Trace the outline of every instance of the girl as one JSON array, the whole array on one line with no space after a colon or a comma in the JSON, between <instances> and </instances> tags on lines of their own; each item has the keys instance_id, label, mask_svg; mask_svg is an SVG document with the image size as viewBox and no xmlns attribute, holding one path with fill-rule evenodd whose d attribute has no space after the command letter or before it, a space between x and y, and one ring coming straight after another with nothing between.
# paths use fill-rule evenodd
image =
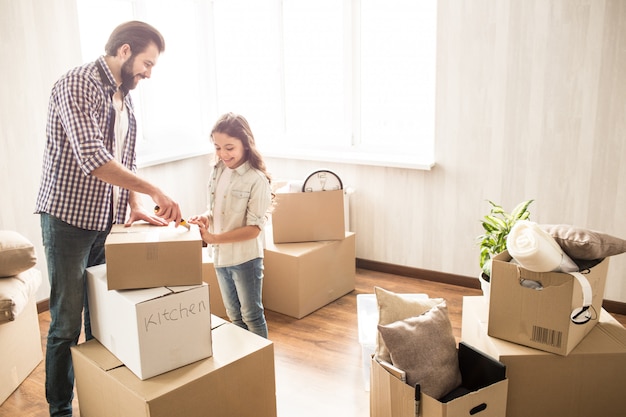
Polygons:
<instances>
[{"instance_id":1,"label":"girl","mask_svg":"<svg viewBox=\"0 0 626 417\"><path fill-rule=\"evenodd\" d=\"M227 113L218 120L212 130L211 137L215 147L217 163L214 167L209 186L209 207L205 213L191 217L188 222L198 225L203 241L211 245L218 282L227 314L232 323L266 338L268 334L262 299L264 236L263 230L272 201L271 180L262 157L256 148L254 138L248 123L243 116L231 113Z\"/></svg>"}]
</instances>

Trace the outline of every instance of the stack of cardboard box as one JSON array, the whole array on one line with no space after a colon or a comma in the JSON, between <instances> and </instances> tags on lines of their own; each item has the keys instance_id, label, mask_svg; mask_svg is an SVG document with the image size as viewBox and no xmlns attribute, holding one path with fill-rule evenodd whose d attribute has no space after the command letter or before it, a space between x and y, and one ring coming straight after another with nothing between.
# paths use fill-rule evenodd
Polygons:
<instances>
[{"instance_id":1,"label":"stack of cardboard box","mask_svg":"<svg viewBox=\"0 0 626 417\"><path fill-rule=\"evenodd\" d=\"M626 397L623 390L626 385L626 329L601 307L608 267L608 257L583 273L592 291L592 301L588 311L589 321L574 317L579 313L584 300L582 287L574 276L561 272L535 273L509 262L511 258L505 251L493 260L490 297L465 297L463 305L462 340L476 347L506 365L509 384L506 417L526 416L541 417L623 416L626 411ZM541 291L519 285L523 279L541 283Z\"/></svg>"},{"instance_id":2,"label":"stack of cardboard box","mask_svg":"<svg viewBox=\"0 0 626 417\"><path fill-rule=\"evenodd\" d=\"M623 416L626 411L626 397L623 390L626 385L626 329L601 307L608 269L608 257L582 272L582 278L559 272L535 273L510 262L511 258L506 251L494 258L489 297L464 297L463 305L461 341L506 366L506 380L500 381L446 403L421 395L421 417L468 415L507 417L580 417L593 416L614 417ZM414 390L385 369L376 361L371 361L371 416L406 417L417 415L413 407ZM542 284L534 287L519 284L529 281ZM583 304L587 307L581 314Z\"/></svg>"},{"instance_id":3,"label":"stack of cardboard box","mask_svg":"<svg viewBox=\"0 0 626 417\"><path fill-rule=\"evenodd\" d=\"M263 302L266 309L300 319L355 289L355 234L346 230L346 222L345 205L346 195L342 189L329 191L277 193L271 224L266 230L265 271Z\"/></svg>"},{"instance_id":4,"label":"stack of cardboard box","mask_svg":"<svg viewBox=\"0 0 626 417\"><path fill-rule=\"evenodd\" d=\"M130 227L115 226L105 244L107 264L87 269L87 282L92 334L96 338L72 348L79 404L82 414L90 416L204 416L211 412L217 415L276 416L276 408L273 345L270 341L250 333L211 314L209 287L203 280L202 243L197 227L186 228L159 227L143 224Z\"/></svg>"}]
</instances>

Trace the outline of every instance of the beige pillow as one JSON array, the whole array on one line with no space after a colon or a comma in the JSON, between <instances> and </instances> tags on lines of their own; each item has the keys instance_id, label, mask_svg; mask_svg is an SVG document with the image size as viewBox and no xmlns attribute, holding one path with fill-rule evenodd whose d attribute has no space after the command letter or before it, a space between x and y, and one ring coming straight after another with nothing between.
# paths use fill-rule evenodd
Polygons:
<instances>
[{"instance_id":1,"label":"beige pillow","mask_svg":"<svg viewBox=\"0 0 626 417\"><path fill-rule=\"evenodd\" d=\"M573 259L586 260L591 260L602 259L606 257L620 254L626 252L626 240L599 232L564 224L544 224L539 226L554 238L568 256Z\"/></svg>"},{"instance_id":2,"label":"beige pillow","mask_svg":"<svg viewBox=\"0 0 626 417\"><path fill-rule=\"evenodd\" d=\"M411 299L405 298L398 294L379 287L374 287L378 307L379 317L378 325L385 325L400 320L411 317L418 316L444 301L442 298L426 299ZM390 356L386 346L379 333L377 331L376 356L380 359L391 362Z\"/></svg>"},{"instance_id":3,"label":"beige pillow","mask_svg":"<svg viewBox=\"0 0 626 417\"><path fill-rule=\"evenodd\" d=\"M391 355L391 363L406 372L406 382L412 387L419 382L422 392L436 399L440 398L461 385L462 381L456 346L456 342L448 315L445 301L423 314L385 325L377 326Z\"/></svg>"},{"instance_id":4,"label":"beige pillow","mask_svg":"<svg viewBox=\"0 0 626 417\"><path fill-rule=\"evenodd\" d=\"M0 230L0 277L9 277L14 276L35 266L37 261L35 249L31 242L19 233L12 231Z\"/></svg>"}]
</instances>

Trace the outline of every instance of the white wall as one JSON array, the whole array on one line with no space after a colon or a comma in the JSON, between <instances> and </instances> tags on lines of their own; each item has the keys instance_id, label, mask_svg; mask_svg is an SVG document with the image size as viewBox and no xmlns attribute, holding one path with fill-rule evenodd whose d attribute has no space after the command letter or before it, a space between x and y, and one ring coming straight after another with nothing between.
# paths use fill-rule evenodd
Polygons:
<instances>
[{"instance_id":1,"label":"white wall","mask_svg":"<svg viewBox=\"0 0 626 417\"><path fill-rule=\"evenodd\" d=\"M2 81L0 103L0 229L16 230L36 244L41 270L46 270L38 216L33 214L39 183L45 138L45 126L49 93L53 83L60 75L71 67L81 63L80 46L76 35L78 28L74 0L0 0L0 77ZM48 297L49 286L45 280L37 295L38 301Z\"/></svg>"},{"instance_id":2,"label":"white wall","mask_svg":"<svg viewBox=\"0 0 626 417\"><path fill-rule=\"evenodd\" d=\"M429 171L268 159L268 166L276 178L303 179L312 171L322 166L334 170L357 191L351 198L351 229L357 233L357 257L366 259L475 277L478 273L478 252L474 238L481 232L479 220L488 210L487 198L502 204L508 209L523 199L534 198L531 219L543 223L569 223L626 238L626 191L626 140L626 2L619 0L534 0L440 0L439 44L438 53L436 167ZM0 51L3 57L0 76L6 82L0 103L0 144L2 205L0 209L0 229L15 228L40 245L39 218L32 213L38 185L49 87L61 72L77 63L78 47L69 27L75 29L73 12L64 12L72 1L0 0ZM209 159L201 157L141 170L142 175L155 180L180 199L185 213L204 209ZM626 254L612 257L605 299L626 302ZM389 146L393 138L381 138L381 146ZM52 41L50 34L59 34L64 41Z\"/></svg>"}]
</instances>

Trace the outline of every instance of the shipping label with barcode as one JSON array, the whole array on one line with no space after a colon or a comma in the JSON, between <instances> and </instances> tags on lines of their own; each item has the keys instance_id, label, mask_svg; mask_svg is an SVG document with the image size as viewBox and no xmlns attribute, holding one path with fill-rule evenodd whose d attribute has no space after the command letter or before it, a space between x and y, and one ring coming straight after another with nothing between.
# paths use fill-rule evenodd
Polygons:
<instances>
[{"instance_id":1,"label":"shipping label with barcode","mask_svg":"<svg viewBox=\"0 0 626 417\"><path fill-rule=\"evenodd\" d=\"M554 330L540 327L536 326L533 326L531 339L532 341L547 345L554 347L560 348L562 343L562 337L563 335L561 331Z\"/></svg>"}]
</instances>

